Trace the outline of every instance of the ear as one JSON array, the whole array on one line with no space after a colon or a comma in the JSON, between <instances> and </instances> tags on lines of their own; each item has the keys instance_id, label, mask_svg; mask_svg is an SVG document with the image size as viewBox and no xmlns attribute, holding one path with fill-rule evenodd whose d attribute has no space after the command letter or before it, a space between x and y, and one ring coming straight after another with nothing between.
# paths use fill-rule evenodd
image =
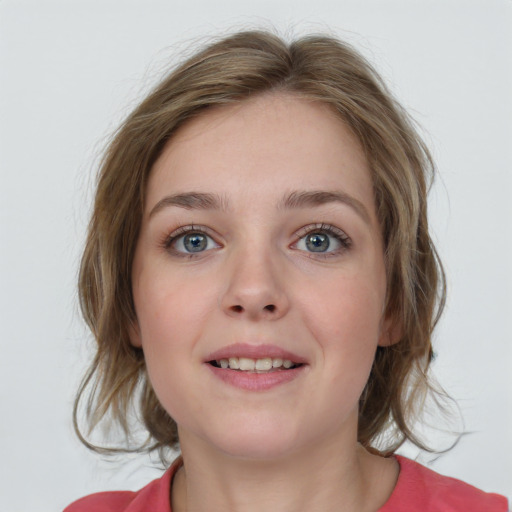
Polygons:
<instances>
[{"instance_id":1,"label":"ear","mask_svg":"<svg viewBox=\"0 0 512 512\"><path fill-rule=\"evenodd\" d=\"M401 321L397 319L392 315L388 315L382 323L379 339L378 345L384 347L390 346L399 342L403 335L403 326Z\"/></svg>"},{"instance_id":2,"label":"ear","mask_svg":"<svg viewBox=\"0 0 512 512\"><path fill-rule=\"evenodd\" d=\"M128 329L129 331L129 336L131 345L135 347L140 348L142 347L142 342L141 338L140 327L137 319L136 318L131 321Z\"/></svg>"}]
</instances>

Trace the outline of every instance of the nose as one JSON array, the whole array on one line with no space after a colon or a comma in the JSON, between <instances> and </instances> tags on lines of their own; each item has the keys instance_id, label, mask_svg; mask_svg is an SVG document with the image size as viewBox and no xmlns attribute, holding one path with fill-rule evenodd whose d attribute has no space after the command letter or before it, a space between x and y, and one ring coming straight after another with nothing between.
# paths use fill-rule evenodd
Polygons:
<instances>
[{"instance_id":1,"label":"nose","mask_svg":"<svg viewBox=\"0 0 512 512\"><path fill-rule=\"evenodd\" d=\"M278 268L277 262L268 254L256 254L250 251L240 251L238 255L234 253L230 259L226 288L221 299L221 305L224 312L230 316L252 320L276 320L284 316L289 308L289 299L286 292L285 279L282 269Z\"/></svg>"}]
</instances>

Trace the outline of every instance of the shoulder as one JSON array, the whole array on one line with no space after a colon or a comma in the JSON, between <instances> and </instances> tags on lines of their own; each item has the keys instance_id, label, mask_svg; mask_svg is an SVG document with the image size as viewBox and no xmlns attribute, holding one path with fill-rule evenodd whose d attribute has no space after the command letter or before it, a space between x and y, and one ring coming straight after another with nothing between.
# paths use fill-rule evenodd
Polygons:
<instances>
[{"instance_id":1,"label":"shoulder","mask_svg":"<svg viewBox=\"0 0 512 512\"><path fill-rule=\"evenodd\" d=\"M100 492L83 497L74 502L64 509L64 512L84 512L88 511L95 512L117 512L126 511L128 507L137 493L136 492L122 491L117 491L115 492Z\"/></svg>"},{"instance_id":2,"label":"shoulder","mask_svg":"<svg viewBox=\"0 0 512 512\"><path fill-rule=\"evenodd\" d=\"M507 498L497 494L487 493L459 480L441 475L405 457L396 456L400 466L400 474L394 491L387 503L378 512L398 512L414 510L420 512L508 512Z\"/></svg>"},{"instance_id":3,"label":"shoulder","mask_svg":"<svg viewBox=\"0 0 512 512\"><path fill-rule=\"evenodd\" d=\"M138 491L124 491L102 492L97 493L86 496L74 502L65 508L63 512L143 512L150 510L153 512L171 512L170 501L170 492L172 479L177 470L181 465L181 458L178 458L161 478L154 480Z\"/></svg>"}]
</instances>

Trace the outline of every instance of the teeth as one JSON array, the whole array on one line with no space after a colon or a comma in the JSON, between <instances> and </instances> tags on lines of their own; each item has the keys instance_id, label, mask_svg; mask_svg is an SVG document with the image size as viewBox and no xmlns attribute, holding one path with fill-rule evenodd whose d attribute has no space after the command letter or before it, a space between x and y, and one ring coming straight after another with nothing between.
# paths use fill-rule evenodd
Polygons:
<instances>
[{"instance_id":1,"label":"teeth","mask_svg":"<svg viewBox=\"0 0 512 512\"><path fill-rule=\"evenodd\" d=\"M281 367L283 364L283 359L279 358L276 358L272 360L272 366L275 368Z\"/></svg>"},{"instance_id":2,"label":"teeth","mask_svg":"<svg viewBox=\"0 0 512 512\"><path fill-rule=\"evenodd\" d=\"M288 369L295 365L291 360L279 358L270 358L270 357L258 359L230 357L232 358L218 360L216 361L217 365L224 369L240 370L245 371L269 371L273 369L283 368Z\"/></svg>"},{"instance_id":3,"label":"teeth","mask_svg":"<svg viewBox=\"0 0 512 512\"><path fill-rule=\"evenodd\" d=\"M273 363L271 358L263 358L265 359L260 359L256 360L255 367L256 370L269 370L273 367Z\"/></svg>"},{"instance_id":4,"label":"teeth","mask_svg":"<svg viewBox=\"0 0 512 512\"><path fill-rule=\"evenodd\" d=\"M247 358L239 358L239 369L242 370L254 370L255 368L255 360Z\"/></svg>"}]
</instances>

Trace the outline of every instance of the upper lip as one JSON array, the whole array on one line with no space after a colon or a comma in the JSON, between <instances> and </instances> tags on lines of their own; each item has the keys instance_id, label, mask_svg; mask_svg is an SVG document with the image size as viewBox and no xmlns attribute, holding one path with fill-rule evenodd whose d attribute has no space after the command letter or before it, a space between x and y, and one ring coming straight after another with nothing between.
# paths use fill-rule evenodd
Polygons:
<instances>
[{"instance_id":1,"label":"upper lip","mask_svg":"<svg viewBox=\"0 0 512 512\"><path fill-rule=\"evenodd\" d=\"M263 344L255 345L243 343L237 343L222 348L211 353L206 357L206 362L215 360L228 359L232 357L243 357L252 359L275 358L279 358L289 360L295 363L307 363L306 359L290 351L284 349L275 345L267 344Z\"/></svg>"}]
</instances>

